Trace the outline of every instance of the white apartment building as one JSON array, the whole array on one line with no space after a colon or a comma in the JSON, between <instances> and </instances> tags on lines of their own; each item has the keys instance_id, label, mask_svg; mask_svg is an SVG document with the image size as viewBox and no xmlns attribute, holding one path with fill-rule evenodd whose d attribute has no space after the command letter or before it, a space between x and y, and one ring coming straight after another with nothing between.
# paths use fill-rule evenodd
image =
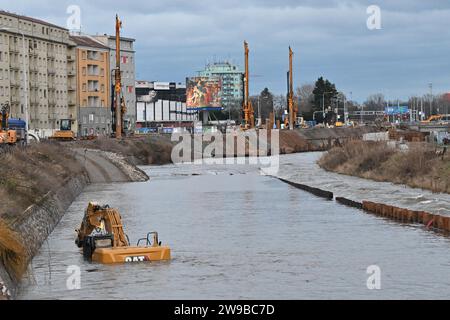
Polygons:
<instances>
[{"instance_id":1,"label":"white apartment building","mask_svg":"<svg viewBox=\"0 0 450 320\"><path fill-rule=\"evenodd\" d=\"M42 137L47 137L60 128L61 120L71 119L76 128L77 109L76 104L76 95L75 44L69 40L69 30L40 20L3 11L0 11L0 104L9 103L11 107L11 117L25 120L26 109L28 105L29 122L30 130ZM25 75L28 80L25 85Z\"/></svg>"}]
</instances>

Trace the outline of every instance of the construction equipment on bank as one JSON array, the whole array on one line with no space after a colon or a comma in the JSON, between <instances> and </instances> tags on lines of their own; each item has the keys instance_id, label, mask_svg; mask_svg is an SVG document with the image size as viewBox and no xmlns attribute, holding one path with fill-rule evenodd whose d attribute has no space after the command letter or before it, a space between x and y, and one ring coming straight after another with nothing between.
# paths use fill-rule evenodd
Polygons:
<instances>
[{"instance_id":1,"label":"construction equipment on bank","mask_svg":"<svg viewBox=\"0 0 450 320\"><path fill-rule=\"evenodd\" d=\"M114 87L114 93L112 110L113 130L115 133L115 137L119 139L125 134L124 117L126 113L127 109L125 103L122 91L121 66L120 68L121 60L121 52L120 31L122 27L122 22L116 14L116 67L114 71L115 84Z\"/></svg>"},{"instance_id":2,"label":"construction equipment on bank","mask_svg":"<svg viewBox=\"0 0 450 320\"><path fill-rule=\"evenodd\" d=\"M0 113L0 145L13 145L17 143L17 134L16 130L13 130L9 128L9 117L10 109L9 104L5 104L1 106Z\"/></svg>"},{"instance_id":3,"label":"construction equipment on bank","mask_svg":"<svg viewBox=\"0 0 450 320\"><path fill-rule=\"evenodd\" d=\"M427 124L439 122L450 122L450 114L437 114L439 115L434 115L430 116L427 120L422 121L423 124Z\"/></svg>"},{"instance_id":4,"label":"construction equipment on bank","mask_svg":"<svg viewBox=\"0 0 450 320\"><path fill-rule=\"evenodd\" d=\"M241 129L246 130L253 129L255 126L254 110L251 102L249 96L249 77L250 79L249 70L249 50L248 43L244 40L245 60L245 64L244 87L244 96L243 107L244 123Z\"/></svg>"},{"instance_id":5,"label":"construction equipment on bank","mask_svg":"<svg viewBox=\"0 0 450 320\"><path fill-rule=\"evenodd\" d=\"M72 141L76 140L75 134L72 130L71 127L72 121L69 119L64 119L60 121L60 130L56 131L51 137L49 137L50 140L65 141Z\"/></svg>"},{"instance_id":6,"label":"construction equipment on bank","mask_svg":"<svg viewBox=\"0 0 450 320\"><path fill-rule=\"evenodd\" d=\"M288 130L293 130L295 127L297 123L298 106L296 102L294 100L294 95L293 72L293 55L294 55L293 51L291 47L289 47L289 61L288 84L288 117L286 117L285 122L285 127L290 129Z\"/></svg>"},{"instance_id":7,"label":"construction equipment on bank","mask_svg":"<svg viewBox=\"0 0 450 320\"><path fill-rule=\"evenodd\" d=\"M121 217L117 209L110 208L109 206L101 206L95 203L89 203L88 207L85 213L80 229L76 231L78 235L75 242L79 248L83 248L83 256L90 261L106 264L162 261L171 259L171 251L169 247L165 246L161 246L156 232L147 233L147 237L139 240L136 246L130 246L130 242L128 236L124 233ZM146 244L141 246L142 241Z\"/></svg>"}]
</instances>

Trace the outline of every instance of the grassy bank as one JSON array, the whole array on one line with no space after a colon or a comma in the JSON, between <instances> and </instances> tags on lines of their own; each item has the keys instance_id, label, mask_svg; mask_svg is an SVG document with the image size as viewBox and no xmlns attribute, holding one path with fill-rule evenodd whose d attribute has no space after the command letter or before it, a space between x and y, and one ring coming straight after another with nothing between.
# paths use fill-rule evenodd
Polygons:
<instances>
[{"instance_id":1,"label":"grassy bank","mask_svg":"<svg viewBox=\"0 0 450 320\"><path fill-rule=\"evenodd\" d=\"M13 280L19 281L27 268L27 264L30 258L22 240L22 236L11 229L11 225L16 219L21 218L24 211L29 207L39 202L47 193L56 191L64 186L68 179L76 175L81 175L85 174L82 166L75 158L72 151L57 143L43 143L26 147L18 147L1 150L0 159L2 164L0 168L0 210L0 255L1 263L6 269Z\"/></svg>"},{"instance_id":2,"label":"grassy bank","mask_svg":"<svg viewBox=\"0 0 450 320\"><path fill-rule=\"evenodd\" d=\"M319 161L319 165L326 170L338 173L370 179L383 182L392 182L398 184L404 184L414 188L420 188L430 190L434 192L450 193L450 157L448 153L444 158L437 155L434 147L424 143L410 144L408 151L402 151L388 147L386 143L382 142L374 142L352 141L340 147L335 147L325 154Z\"/></svg>"},{"instance_id":3,"label":"grassy bank","mask_svg":"<svg viewBox=\"0 0 450 320\"><path fill-rule=\"evenodd\" d=\"M0 155L1 164L0 169L0 197L2 200L0 203L0 217L4 219L12 218L37 202L50 191L54 191L61 187L69 177L80 174L84 174L82 165L76 160L72 151L58 143L43 142L39 144L29 146L24 148L16 147L3 152Z\"/></svg>"}]
</instances>

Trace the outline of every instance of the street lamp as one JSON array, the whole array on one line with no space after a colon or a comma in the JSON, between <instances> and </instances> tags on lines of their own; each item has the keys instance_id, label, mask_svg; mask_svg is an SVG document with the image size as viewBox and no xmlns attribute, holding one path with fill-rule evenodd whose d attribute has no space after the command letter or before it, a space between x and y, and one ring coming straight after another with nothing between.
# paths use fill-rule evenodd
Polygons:
<instances>
[{"instance_id":1,"label":"street lamp","mask_svg":"<svg viewBox=\"0 0 450 320\"><path fill-rule=\"evenodd\" d=\"M25 109L26 135L26 141L28 142L29 121L28 106L28 74L26 70L26 57L25 59L26 52L25 39L25 35L22 31L18 30L16 32L22 35L23 59L22 58L23 68L24 89L25 105ZM15 32L10 28L4 27L3 26L0 30L1 31L5 31L13 33Z\"/></svg>"}]
</instances>

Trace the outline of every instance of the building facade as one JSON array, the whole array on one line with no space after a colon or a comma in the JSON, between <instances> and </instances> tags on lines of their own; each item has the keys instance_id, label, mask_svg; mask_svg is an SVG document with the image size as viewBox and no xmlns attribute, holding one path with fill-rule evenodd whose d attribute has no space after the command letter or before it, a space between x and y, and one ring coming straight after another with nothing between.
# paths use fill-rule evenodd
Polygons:
<instances>
[{"instance_id":1,"label":"building facade","mask_svg":"<svg viewBox=\"0 0 450 320\"><path fill-rule=\"evenodd\" d=\"M127 38L122 37L120 42L121 50L120 56L122 77L123 93L127 109L124 119L125 125L129 131L134 131L136 122L136 100L135 83L136 79L135 72L135 54L134 45L135 39ZM101 36L94 36L94 38L110 48L110 74L112 78L114 74L113 70L116 68L116 40L115 36L103 35ZM114 79L111 79L111 82L114 86Z\"/></svg>"},{"instance_id":2,"label":"building facade","mask_svg":"<svg viewBox=\"0 0 450 320\"><path fill-rule=\"evenodd\" d=\"M204 70L198 72L198 76L202 77L221 78L222 88L221 94L222 106L225 107L232 106L238 104L242 104L243 97L244 95L243 90L244 86L243 82L244 74L239 68L239 67L229 62L225 61L226 62L218 62L207 64Z\"/></svg>"},{"instance_id":3,"label":"building facade","mask_svg":"<svg viewBox=\"0 0 450 320\"><path fill-rule=\"evenodd\" d=\"M193 127L193 122L198 121L198 113L195 111L187 110L186 105L186 86L182 84L163 82L136 81L137 115L137 129L146 128L156 129L158 128L167 129L185 127Z\"/></svg>"},{"instance_id":4,"label":"building facade","mask_svg":"<svg viewBox=\"0 0 450 320\"><path fill-rule=\"evenodd\" d=\"M77 77L76 85L78 112L77 132L79 136L108 135L111 133L111 96L110 65L110 49L91 37L87 36L71 36L70 38L76 45Z\"/></svg>"},{"instance_id":5,"label":"building facade","mask_svg":"<svg viewBox=\"0 0 450 320\"><path fill-rule=\"evenodd\" d=\"M44 21L3 11L0 11L0 104L8 103L11 107L11 117L26 120L26 108L28 111L30 131L44 138L52 135L60 126L61 120L71 119L74 124L76 120L76 106L72 84L75 77L75 62L73 54L74 44L70 41L68 30Z\"/></svg>"}]
</instances>

